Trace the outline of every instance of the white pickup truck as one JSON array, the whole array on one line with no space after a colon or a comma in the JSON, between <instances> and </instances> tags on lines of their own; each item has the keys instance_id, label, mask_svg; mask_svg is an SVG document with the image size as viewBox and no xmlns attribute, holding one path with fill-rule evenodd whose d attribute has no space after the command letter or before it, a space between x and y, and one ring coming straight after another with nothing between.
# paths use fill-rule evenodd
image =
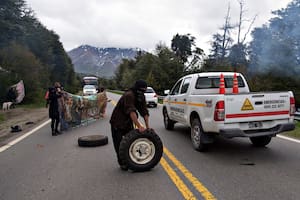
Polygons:
<instances>
[{"instance_id":1,"label":"white pickup truck","mask_svg":"<svg viewBox=\"0 0 300 200\"><path fill-rule=\"evenodd\" d=\"M205 151L210 143L214 142L214 136L219 135L227 138L240 137L249 137L253 145L262 147L270 143L272 137L281 132L293 130L295 127L294 123L295 101L292 91L274 92L250 92L246 81L242 74L236 73L238 89L238 93L232 93L234 72L210 72L206 73L200 73L187 75L178 80L172 89L166 91L167 96L164 98L163 109L164 124L166 129L172 130L177 122L191 127L191 139L194 148L199 151ZM225 90L225 94L219 94L220 79L221 73L224 78Z\"/></svg>"}]
</instances>

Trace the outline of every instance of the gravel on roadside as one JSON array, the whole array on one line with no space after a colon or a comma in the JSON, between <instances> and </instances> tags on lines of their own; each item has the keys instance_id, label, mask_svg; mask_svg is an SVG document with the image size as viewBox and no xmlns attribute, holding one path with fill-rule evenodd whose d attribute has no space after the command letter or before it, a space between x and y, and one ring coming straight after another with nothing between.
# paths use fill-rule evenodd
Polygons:
<instances>
[{"instance_id":1,"label":"gravel on roadside","mask_svg":"<svg viewBox=\"0 0 300 200\"><path fill-rule=\"evenodd\" d=\"M18 135L23 134L31 130L48 119L48 109L46 108L20 108L16 107L18 108L13 108L9 110L3 111L2 109L0 112L4 117L4 121L0 122L0 146L1 146L7 143L6 141L18 136ZM13 126L17 126L17 125L21 127L22 131L18 132L11 132L11 127Z\"/></svg>"}]
</instances>

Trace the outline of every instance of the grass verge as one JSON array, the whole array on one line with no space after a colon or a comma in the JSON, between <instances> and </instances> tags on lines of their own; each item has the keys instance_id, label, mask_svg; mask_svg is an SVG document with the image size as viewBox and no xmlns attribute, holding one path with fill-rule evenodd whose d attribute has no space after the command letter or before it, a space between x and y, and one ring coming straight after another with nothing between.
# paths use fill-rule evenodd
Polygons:
<instances>
[{"instance_id":1,"label":"grass verge","mask_svg":"<svg viewBox=\"0 0 300 200\"><path fill-rule=\"evenodd\" d=\"M0 123L4 121L5 121L5 117L3 113L0 113Z\"/></svg>"},{"instance_id":2,"label":"grass verge","mask_svg":"<svg viewBox=\"0 0 300 200\"><path fill-rule=\"evenodd\" d=\"M106 90L112 93L117 94L118 94L122 95L124 92L125 91L113 90L108 90L110 89Z\"/></svg>"},{"instance_id":3,"label":"grass verge","mask_svg":"<svg viewBox=\"0 0 300 200\"><path fill-rule=\"evenodd\" d=\"M46 103L46 100L42 101L41 101L29 104L30 103L26 104L23 104L23 103L15 105L15 107L19 108L23 108L32 109L45 107Z\"/></svg>"},{"instance_id":4,"label":"grass verge","mask_svg":"<svg viewBox=\"0 0 300 200\"><path fill-rule=\"evenodd\" d=\"M300 122L295 120L295 129L292 131L282 133L282 135L290 137L297 139L300 139Z\"/></svg>"}]
</instances>

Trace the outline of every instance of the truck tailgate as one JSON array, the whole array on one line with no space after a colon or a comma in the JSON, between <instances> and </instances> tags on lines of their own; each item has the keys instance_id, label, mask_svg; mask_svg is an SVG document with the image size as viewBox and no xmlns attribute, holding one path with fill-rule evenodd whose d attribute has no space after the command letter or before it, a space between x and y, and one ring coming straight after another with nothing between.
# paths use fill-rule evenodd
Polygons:
<instances>
[{"instance_id":1,"label":"truck tailgate","mask_svg":"<svg viewBox=\"0 0 300 200\"><path fill-rule=\"evenodd\" d=\"M225 123L245 122L256 121L260 121L281 119L285 119L289 118L290 102L290 94L287 92L269 92L265 93L259 93L237 94L225 94Z\"/></svg>"}]
</instances>

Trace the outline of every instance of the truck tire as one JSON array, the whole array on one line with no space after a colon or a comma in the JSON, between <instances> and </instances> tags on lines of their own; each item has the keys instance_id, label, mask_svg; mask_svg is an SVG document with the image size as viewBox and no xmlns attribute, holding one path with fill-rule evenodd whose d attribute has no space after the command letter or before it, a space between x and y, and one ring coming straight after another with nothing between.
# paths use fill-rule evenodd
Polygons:
<instances>
[{"instance_id":1,"label":"truck tire","mask_svg":"<svg viewBox=\"0 0 300 200\"><path fill-rule=\"evenodd\" d=\"M93 147L100 146L104 145L108 143L108 137L103 135L89 135L87 136L83 136L78 138L78 145L82 147Z\"/></svg>"},{"instance_id":2,"label":"truck tire","mask_svg":"<svg viewBox=\"0 0 300 200\"><path fill-rule=\"evenodd\" d=\"M164 125L167 130L173 130L174 128L175 121L171 120L168 115L167 110L166 108L163 108L163 115L164 121Z\"/></svg>"},{"instance_id":3,"label":"truck tire","mask_svg":"<svg viewBox=\"0 0 300 200\"><path fill-rule=\"evenodd\" d=\"M196 118L192 120L191 133L191 138L194 149L201 152L206 151L208 147L208 144L203 141L204 137L203 139L205 133L204 133L199 119L197 118Z\"/></svg>"},{"instance_id":4,"label":"truck tire","mask_svg":"<svg viewBox=\"0 0 300 200\"><path fill-rule=\"evenodd\" d=\"M263 147L267 145L271 142L272 137L270 136L261 136L257 137L250 137L250 140L254 146L259 147Z\"/></svg>"},{"instance_id":5,"label":"truck tire","mask_svg":"<svg viewBox=\"0 0 300 200\"><path fill-rule=\"evenodd\" d=\"M120 162L127 166L130 170L138 172L146 171L150 170L157 165L161 158L163 153L163 145L159 137L152 129L148 129L142 133L138 132L138 130L133 130L126 134L123 138L120 144L119 151L119 156Z\"/></svg>"}]
</instances>

